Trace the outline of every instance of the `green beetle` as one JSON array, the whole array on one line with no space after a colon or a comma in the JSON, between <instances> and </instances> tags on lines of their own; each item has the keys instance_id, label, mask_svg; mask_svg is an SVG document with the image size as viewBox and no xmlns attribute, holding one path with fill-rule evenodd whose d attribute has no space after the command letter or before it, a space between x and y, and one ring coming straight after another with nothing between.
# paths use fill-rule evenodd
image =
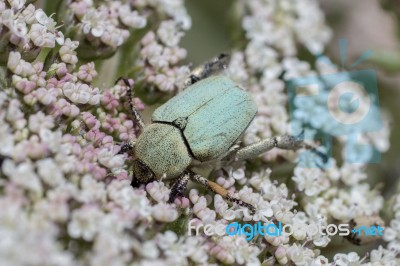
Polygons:
<instances>
[{"instance_id":1,"label":"green beetle","mask_svg":"<svg viewBox=\"0 0 400 266\"><path fill-rule=\"evenodd\" d=\"M230 161L239 161L255 157L275 147L294 150L303 147L309 148L300 139L289 135L269 138L245 147L239 148L237 144L241 136L256 115L257 107L250 95L226 76L214 74L223 64L227 57L222 55L198 69L186 80L187 88L154 111L152 118L152 123L146 127L135 107L131 106L132 112L142 132L134 143L123 145L121 151L133 150L134 159L132 163L133 175L132 186L136 187L140 185L164 178L170 179L177 178L171 190L169 202L173 202L176 197L182 195L189 179L203 185L212 191L219 194L227 200L249 208L254 213L254 207L230 195L227 190L215 183L190 170L192 166L221 160Z\"/></svg>"}]
</instances>

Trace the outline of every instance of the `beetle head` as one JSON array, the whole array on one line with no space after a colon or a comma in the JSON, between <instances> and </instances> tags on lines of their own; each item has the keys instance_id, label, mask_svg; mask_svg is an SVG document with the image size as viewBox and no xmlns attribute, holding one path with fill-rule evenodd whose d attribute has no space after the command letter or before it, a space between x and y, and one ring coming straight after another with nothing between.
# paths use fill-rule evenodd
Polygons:
<instances>
[{"instance_id":1,"label":"beetle head","mask_svg":"<svg viewBox=\"0 0 400 266\"><path fill-rule=\"evenodd\" d=\"M147 183L152 181L156 179L156 177L152 170L145 164L140 160L139 159L135 159L132 163L133 175L132 184L138 184Z\"/></svg>"}]
</instances>

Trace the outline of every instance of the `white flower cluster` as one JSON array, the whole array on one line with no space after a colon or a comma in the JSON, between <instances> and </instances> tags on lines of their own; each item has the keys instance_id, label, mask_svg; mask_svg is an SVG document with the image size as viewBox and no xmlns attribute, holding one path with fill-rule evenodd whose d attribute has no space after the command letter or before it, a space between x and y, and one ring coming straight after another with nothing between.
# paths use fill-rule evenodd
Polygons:
<instances>
[{"instance_id":1,"label":"white flower cluster","mask_svg":"<svg viewBox=\"0 0 400 266\"><path fill-rule=\"evenodd\" d=\"M339 253L334 256L334 261L335 265L342 266L352 265L359 266L365 266L384 265L393 266L398 265L399 261L396 257L396 253L390 250L384 249L381 245L376 249L372 250L370 255L362 258L355 252L351 252L347 254ZM368 258L369 262L366 262Z\"/></svg>"},{"instance_id":2,"label":"white flower cluster","mask_svg":"<svg viewBox=\"0 0 400 266\"><path fill-rule=\"evenodd\" d=\"M274 135L289 133L290 128L288 123L289 117L285 107L287 100L284 81L281 77L283 73L286 79L291 72L311 74L310 67L307 63L299 61L296 57L297 52L296 45L302 44L313 53L318 54L322 52L325 45L330 39L330 30L325 24L324 15L320 9L316 0L303 0L294 2L284 1L275 2L271 1L252 0L245 2L237 2L237 8L242 18L242 25L248 43L243 52L239 51L233 53L230 65L227 72L235 80L243 84L253 95L259 107L258 114L245 134L244 143L249 144ZM273 160L279 155L291 158L291 153L279 151L273 151L264 155L266 160ZM255 79L254 76L260 76L260 79Z\"/></svg>"},{"instance_id":3,"label":"white flower cluster","mask_svg":"<svg viewBox=\"0 0 400 266\"><path fill-rule=\"evenodd\" d=\"M184 80L189 74L189 68L186 66L178 66L179 61L180 61L186 57L186 50L178 46L180 39L183 35L183 31L177 22L173 20L169 20L161 23L156 33L152 31L146 34L146 36L141 40L142 47L140 54L147 82L156 86L160 90L165 92L177 90L182 88Z\"/></svg>"},{"instance_id":4,"label":"white flower cluster","mask_svg":"<svg viewBox=\"0 0 400 266\"><path fill-rule=\"evenodd\" d=\"M148 22L154 16L158 16L162 17L166 15L185 29L189 28L191 23L190 18L186 12L182 1L178 0L174 1L159 1L155 0L143 1L110 1L100 2L89 0L74 0L71 4L70 8L77 19L77 24L87 40L95 47L99 47L102 45L108 46L114 49L120 46L127 41L130 36L138 33L134 30L139 30L149 26Z\"/></svg>"},{"instance_id":5,"label":"white flower cluster","mask_svg":"<svg viewBox=\"0 0 400 266\"><path fill-rule=\"evenodd\" d=\"M37 48L54 48L56 44L62 45L64 42L64 34L56 28L56 23L52 18L47 16L42 9L37 9L31 4L25 7L25 0L16 1L8 0L7 5L4 0L0 0L0 30L2 30L2 43L6 44L9 42L17 47L22 51L28 51Z\"/></svg>"},{"instance_id":6,"label":"white flower cluster","mask_svg":"<svg viewBox=\"0 0 400 266\"><path fill-rule=\"evenodd\" d=\"M389 226L385 228L384 235L384 240L388 242L388 249L389 249L399 254L400 250L400 196L398 195L397 195L394 200L395 201L392 208L393 214L393 218L390 222Z\"/></svg>"},{"instance_id":7,"label":"white flower cluster","mask_svg":"<svg viewBox=\"0 0 400 266\"><path fill-rule=\"evenodd\" d=\"M0 4L2 9L1 32L11 31L5 38L11 42L17 40L8 26L23 19L27 25L38 24L48 27L48 31L44 31L42 26L28 26L32 38L22 39L20 47L8 54L7 73L6 87L0 93L0 172L1 182L0 205L4 207L0 219L0 234L8 240L1 242L0 265L80 265L85 264L124 265L133 260L132 249L144 260L158 258L153 255L168 254L175 262L174 245L155 245L155 241L148 241L147 247L155 247L155 252L144 254L138 245L148 229L154 225L176 221L179 213L175 206L165 203L168 197L159 197L158 189L162 189L162 183L150 190L158 200L152 203L144 190L134 190L130 187L128 173L124 168L125 156L117 154L120 148L113 141L135 139L135 125L126 114L130 107L119 104L126 99L127 85L117 84L103 94L90 83L98 74L93 63L82 64L77 68L79 58L76 50L80 43L69 38L64 40L50 57L44 53L34 61L30 58L25 58L21 49L33 52L36 46L43 48L54 48L50 38L55 38L54 21L32 5L25 7L24 2L10 1ZM198 247L197 239L186 239L184 246L192 246L191 252L182 254L181 261L189 260L201 262L207 259ZM144 105L135 97L135 104L140 110ZM27 251L20 257L19 247ZM125 21L125 23L144 23L139 21ZM49 67L44 64L46 57L50 62ZM6 21L6 14L12 16ZM79 258L81 252L86 255ZM164 187L165 193L170 192Z\"/></svg>"},{"instance_id":8,"label":"white flower cluster","mask_svg":"<svg viewBox=\"0 0 400 266\"><path fill-rule=\"evenodd\" d=\"M368 184L360 182L367 177L362 166L351 164L345 164L338 168L335 163L329 170L323 171L317 168L307 168L299 167L295 168L294 173L293 180L296 184L297 189L302 192L307 200L304 207L307 213L311 216L319 213L325 216L331 217L337 220L346 222L360 215L372 215L378 213L382 207L383 203L383 198L379 195L379 191L375 189L371 190ZM339 183L343 185L339 189Z\"/></svg>"},{"instance_id":9,"label":"white flower cluster","mask_svg":"<svg viewBox=\"0 0 400 266\"><path fill-rule=\"evenodd\" d=\"M66 83L65 83L63 87L63 91L64 95L74 103L83 104L97 105L98 104L100 100L100 96L99 91L97 88L93 89L86 84L76 84L68 82Z\"/></svg>"},{"instance_id":10,"label":"white flower cluster","mask_svg":"<svg viewBox=\"0 0 400 266\"><path fill-rule=\"evenodd\" d=\"M64 63L58 64L53 64L50 68L50 72L54 71L57 76L65 78L65 82L61 88L50 82L46 82L45 78L46 74L43 70L43 63L39 62L34 64L29 63L22 59L20 52L10 52L7 67L13 73L12 78L12 83L16 89L25 94L24 99L26 103L32 105L38 101L45 105L49 105L55 103L58 97L63 93L72 103L79 104L87 104L95 105L99 103L101 95L98 88L92 88L87 84L75 83L79 77L82 81L91 80L91 78L81 72L76 73L72 75L68 73L66 64L70 64L75 65L77 61L76 53L74 51L78 45L77 41L73 43L70 39L66 39L65 43L59 51L60 56ZM68 106L70 110L65 113L74 116L78 115L76 106L70 104L62 97L56 104L62 108ZM82 65L80 69L82 71L89 66ZM95 76L96 72L91 71L91 75Z\"/></svg>"},{"instance_id":11,"label":"white flower cluster","mask_svg":"<svg viewBox=\"0 0 400 266\"><path fill-rule=\"evenodd\" d=\"M254 43L258 43L261 47L265 47L264 43L282 52L284 56L294 56L296 53L296 44L300 43L307 47L313 54L319 54L324 50L325 44L329 41L331 34L330 28L325 23L324 15L320 9L318 1L310 0L304 0L293 2L289 0L285 0L277 2L268 2L257 0L252 0L245 3L239 3L244 5L243 10L250 10L244 14L242 25L246 32L246 37ZM262 54L267 51L265 49Z\"/></svg>"},{"instance_id":12,"label":"white flower cluster","mask_svg":"<svg viewBox=\"0 0 400 266\"><path fill-rule=\"evenodd\" d=\"M78 25L80 26L87 39L94 44L99 45L99 41L105 45L115 48L121 45L129 38L130 34L129 30L124 28L128 27L132 29L141 29L145 27L147 23L147 17L143 14L139 14L138 10L136 10L129 4L124 4L119 1L114 1L106 2L97 6L94 1L88 0L90 1L74 1L71 5L72 10L79 21Z\"/></svg>"}]
</instances>

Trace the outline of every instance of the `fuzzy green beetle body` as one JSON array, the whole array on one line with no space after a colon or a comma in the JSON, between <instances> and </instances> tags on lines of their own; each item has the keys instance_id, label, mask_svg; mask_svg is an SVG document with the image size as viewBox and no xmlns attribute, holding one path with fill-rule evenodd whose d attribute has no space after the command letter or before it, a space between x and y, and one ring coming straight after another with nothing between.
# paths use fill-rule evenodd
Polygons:
<instances>
[{"instance_id":1,"label":"fuzzy green beetle body","mask_svg":"<svg viewBox=\"0 0 400 266\"><path fill-rule=\"evenodd\" d=\"M139 128L141 133L136 141L131 141L122 145L120 153L130 152L133 156L132 167L133 174L131 186L135 187L164 178L176 178L171 190L168 202L173 203L178 196L182 196L189 180L196 182L200 184L229 201L245 207L254 213L256 209L252 205L243 201L218 184L192 171L191 167L212 162L218 162L220 166L235 161L241 161L254 158L274 148L293 150L304 148L310 149L325 159L325 155L303 142L302 138L286 135L279 136L263 139L250 145L240 147L238 143L239 139L256 115L257 107L251 96L226 76L215 74L226 68L229 61L229 55L221 54L216 58L200 67L195 69L184 83L187 87L183 91L155 110L152 117L152 123L146 126L140 114L133 105L131 88L132 84L127 79L122 79L128 88L132 116Z\"/></svg>"},{"instance_id":2,"label":"fuzzy green beetle body","mask_svg":"<svg viewBox=\"0 0 400 266\"><path fill-rule=\"evenodd\" d=\"M202 162L206 162L220 157L228 152L248 126L253 119L257 111L257 107L251 96L239 87L226 76L213 76L202 80L190 86L185 90L154 111L152 118L152 124L144 129L143 133L138 137L134 150L134 155L141 165L147 166L157 180L164 176L171 178L177 177L187 169L194 160ZM137 168L140 172L142 168Z\"/></svg>"},{"instance_id":3,"label":"fuzzy green beetle body","mask_svg":"<svg viewBox=\"0 0 400 266\"><path fill-rule=\"evenodd\" d=\"M134 151L134 155L140 163L148 167L152 174L154 174L154 178L159 179L164 175L169 178L173 178L178 176L184 172L193 160L182 136L181 131L177 128L168 124L158 123L153 123L147 127L137 140ZM134 168L135 175L139 176L143 170ZM141 178L142 180L148 178Z\"/></svg>"}]
</instances>

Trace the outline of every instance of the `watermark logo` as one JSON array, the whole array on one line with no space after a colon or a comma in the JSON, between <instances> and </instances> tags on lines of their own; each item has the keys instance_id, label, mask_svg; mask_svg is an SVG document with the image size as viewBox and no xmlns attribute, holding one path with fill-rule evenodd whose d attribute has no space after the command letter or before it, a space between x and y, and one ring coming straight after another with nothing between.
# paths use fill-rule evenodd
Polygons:
<instances>
[{"instance_id":1,"label":"watermark logo","mask_svg":"<svg viewBox=\"0 0 400 266\"><path fill-rule=\"evenodd\" d=\"M233 222L227 225L221 224L213 225L215 224L208 224L204 225L197 220L191 220L188 225L188 235L191 236L194 229L195 235L203 234L207 236L212 236L216 235L221 236L233 236L237 235L241 236L245 236L246 240L250 241L255 237L259 235L264 236L276 237L283 236L290 236L296 233L296 229L290 224L283 225L281 222L276 223L266 223L258 222L254 224L246 223L242 224L237 222ZM331 224L325 225L311 224L301 226L301 230L304 230L307 235L311 237L318 235L329 236L338 235L346 237L352 234L358 236L383 236L383 232L384 228L378 225L374 226L363 226L351 229L350 224Z\"/></svg>"},{"instance_id":2,"label":"watermark logo","mask_svg":"<svg viewBox=\"0 0 400 266\"><path fill-rule=\"evenodd\" d=\"M353 228L351 231L354 235L359 236L383 236L383 232L384 228L379 225L375 226L371 226L369 227L365 226L361 226L358 228Z\"/></svg>"},{"instance_id":3,"label":"watermark logo","mask_svg":"<svg viewBox=\"0 0 400 266\"><path fill-rule=\"evenodd\" d=\"M347 141L343 156L347 163L376 163L380 161L380 153L371 145L365 142L361 136L366 133L379 131L382 127L378 95L377 75L374 69L364 69L339 72L331 74L301 77L292 79L287 82L289 101L290 120L293 135L303 133L305 140L317 140L323 147L322 151L329 156L331 154L332 136L343 138ZM319 163L315 164L315 153L307 151L300 155L299 165L305 167L329 167L329 164ZM339 43L341 52L342 65L344 68L346 57L346 41L342 39ZM349 68L351 69L363 62L371 55L371 51L367 51ZM330 60L322 56L318 59L329 65Z\"/></svg>"}]
</instances>

